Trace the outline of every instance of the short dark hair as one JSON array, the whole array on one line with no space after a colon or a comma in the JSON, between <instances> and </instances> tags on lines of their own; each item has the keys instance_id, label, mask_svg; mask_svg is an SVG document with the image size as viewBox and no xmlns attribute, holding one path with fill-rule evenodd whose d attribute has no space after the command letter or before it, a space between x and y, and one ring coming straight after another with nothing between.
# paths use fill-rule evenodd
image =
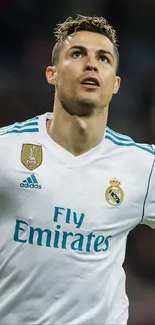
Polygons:
<instances>
[{"instance_id":1,"label":"short dark hair","mask_svg":"<svg viewBox=\"0 0 155 325\"><path fill-rule=\"evenodd\" d=\"M76 18L70 17L67 18L63 23L57 24L57 26L54 31L54 32L56 39L56 43L53 49L52 54L52 64L56 65L58 63L59 55L60 52L63 46L64 41L66 40L68 36L75 33L80 30L85 31L89 31L94 32L105 35L112 43L114 47L114 51L117 59L117 68L118 70L119 60L118 43L115 29L110 25L106 19L102 17L92 16L87 16L77 15Z\"/></svg>"}]
</instances>

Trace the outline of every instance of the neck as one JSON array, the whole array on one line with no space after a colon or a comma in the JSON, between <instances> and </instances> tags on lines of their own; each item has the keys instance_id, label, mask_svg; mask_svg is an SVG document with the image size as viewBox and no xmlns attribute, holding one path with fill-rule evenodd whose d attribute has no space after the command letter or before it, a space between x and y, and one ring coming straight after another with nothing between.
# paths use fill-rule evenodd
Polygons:
<instances>
[{"instance_id":1,"label":"neck","mask_svg":"<svg viewBox=\"0 0 155 325\"><path fill-rule=\"evenodd\" d=\"M107 123L108 111L108 107L105 107L103 111L99 115L88 117L83 117L73 116L67 113L64 109L59 107L58 110L55 106L53 115L53 119L47 121L47 131L50 137L57 143L69 152L75 156L80 155L90 150L99 144L102 140L104 136L105 128Z\"/></svg>"}]
</instances>

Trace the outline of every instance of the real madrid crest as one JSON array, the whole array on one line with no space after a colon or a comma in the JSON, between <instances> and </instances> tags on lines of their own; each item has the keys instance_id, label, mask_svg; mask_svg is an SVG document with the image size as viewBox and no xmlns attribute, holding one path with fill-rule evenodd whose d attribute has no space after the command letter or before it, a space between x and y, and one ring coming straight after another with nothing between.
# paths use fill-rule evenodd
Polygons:
<instances>
[{"instance_id":1,"label":"real madrid crest","mask_svg":"<svg viewBox=\"0 0 155 325\"><path fill-rule=\"evenodd\" d=\"M42 151L42 147L38 145L34 144L24 144L22 145L21 156L21 161L22 163L27 169L32 170L33 170L41 165L42 161L42 155L43 157Z\"/></svg>"},{"instance_id":2,"label":"real madrid crest","mask_svg":"<svg viewBox=\"0 0 155 325\"><path fill-rule=\"evenodd\" d=\"M118 206L123 202L124 198L124 193L121 187L121 182L115 178L114 178L110 180L110 185L107 189L105 193L106 201L112 206Z\"/></svg>"}]
</instances>

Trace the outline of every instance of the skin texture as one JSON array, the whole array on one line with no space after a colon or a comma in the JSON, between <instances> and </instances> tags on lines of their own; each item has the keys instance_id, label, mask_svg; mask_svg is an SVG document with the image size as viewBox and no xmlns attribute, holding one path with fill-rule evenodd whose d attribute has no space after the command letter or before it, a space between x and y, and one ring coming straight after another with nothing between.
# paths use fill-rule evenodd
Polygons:
<instances>
[{"instance_id":1,"label":"skin texture","mask_svg":"<svg viewBox=\"0 0 155 325\"><path fill-rule=\"evenodd\" d=\"M75 156L79 155L91 149L99 144L103 138L108 116L108 109L112 96L118 92L120 85L120 77L116 76L117 59L114 50L113 45L109 39L105 36L97 33L85 31L79 31L75 34L70 36L65 40L64 45L59 55L59 59L57 65L47 67L46 72L46 76L48 83L55 86L55 94L53 111L54 113L52 121L47 121L47 131L51 138L65 149ZM99 85L85 85L82 83L85 78L95 78Z\"/></svg>"}]
</instances>

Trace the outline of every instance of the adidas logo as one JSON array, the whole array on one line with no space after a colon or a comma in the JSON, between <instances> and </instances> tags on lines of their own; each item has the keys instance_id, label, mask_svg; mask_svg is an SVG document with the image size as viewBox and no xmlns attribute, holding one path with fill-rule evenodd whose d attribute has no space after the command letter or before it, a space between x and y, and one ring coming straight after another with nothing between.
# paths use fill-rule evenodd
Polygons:
<instances>
[{"instance_id":1,"label":"adidas logo","mask_svg":"<svg viewBox=\"0 0 155 325\"><path fill-rule=\"evenodd\" d=\"M20 187L26 188L30 188L41 189L42 187L38 182L35 175L33 173L32 175L28 177L23 181L22 182L20 185Z\"/></svg>"}]
</instances>

